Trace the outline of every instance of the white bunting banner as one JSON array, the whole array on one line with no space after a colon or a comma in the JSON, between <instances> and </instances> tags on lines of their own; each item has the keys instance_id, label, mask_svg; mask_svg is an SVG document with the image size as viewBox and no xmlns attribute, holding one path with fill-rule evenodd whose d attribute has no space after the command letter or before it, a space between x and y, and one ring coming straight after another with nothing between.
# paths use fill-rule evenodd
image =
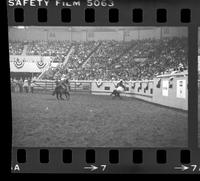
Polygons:
<instances>
[{"instance_id":1,"label":"white bunting banner","mask_svg":"<svg viewBox=\"0 0 200 181\"><path fill-rule=\"evenodd\" d=\"M177 92L176 97L179 98L186 98L186 80L177 80Z\"/></svg>"}]
</instances>

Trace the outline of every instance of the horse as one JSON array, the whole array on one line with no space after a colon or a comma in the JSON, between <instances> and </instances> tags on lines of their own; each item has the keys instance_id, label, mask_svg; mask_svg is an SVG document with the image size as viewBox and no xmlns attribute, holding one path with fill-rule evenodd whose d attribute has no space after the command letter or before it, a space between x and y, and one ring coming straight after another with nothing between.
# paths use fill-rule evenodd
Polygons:
<instances>
[{"instance_id":1,"label":"horse","mask_svg":"<svg viewBox=\"0 0 200 181\"><path fill-rule=\"evenodd\" d=\"M69 91L70 89L69 84L64 84L64 82L62 82L58 84L57 85L55 88L55 89L52 94L54 97L55 93L56 95L57 100L61 99L59 100L64 100L62 96L64 94L66 98L66 100L69 100L70 99L70 95Z\"/></svg>"},{"instance_id":2,"label":"horse","mask_svg":"<svg viewBox=\"0 0 200 181\"><path fill-rule=\"evenodd\" d=\"M114 89L112 93L109 95L113 96L114 94L114 97L118 97L121 98L120 94L123 93L126 88L123 84L123 82L121 81L117 84L116 89Z\"/></svg>"}]
</instances>

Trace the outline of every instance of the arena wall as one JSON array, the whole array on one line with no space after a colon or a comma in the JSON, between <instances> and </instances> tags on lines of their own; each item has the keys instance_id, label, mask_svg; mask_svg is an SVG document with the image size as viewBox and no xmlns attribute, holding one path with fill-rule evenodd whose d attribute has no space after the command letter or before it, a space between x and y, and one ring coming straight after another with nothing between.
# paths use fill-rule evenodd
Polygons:
<instances>
[{"instance_id":1,"label":"arena wall","mask_svg":"<svg viewBox=\"0 0 200 181\"><path fill-rule=\"evenodd\" d=\"M188 110L188 75L184 73L179 73L181 74L171 75L159 76L153 80L141 81L128 81L125 83L126 89L122 96L132 97L160 105L183 110ZM72 92L86 92L90 93L94 95L110 95L113 90L116 89L115 86L118 82L114 81L96 81L72 80L70 83ZM47 91L48 90L52 91L55 87L55 82L48 80L37 80L35 88L38 89Z\"/></svg>"},{"instance_id":2,"label":"arena wall","mask_svg":"<svg viewBox=\"0 0 200 181\"><path fill-rule=\"evenodd\" d=\"M159 82L157 81L161 80L160 84L160 88L157 87L155 83L154 86L154 91L153 102L159 104L170 107L177 108L185 110L188 110L188 76L183 74L179 74L177 75L172 77L171 75L162 76L154 79L154 82ZM163 84L165 83L166 85ZM171 89L170 87L171 84Z\"/></svg>"},{"instance_id":3,"label":"arena wall","mask_svg":"<svg viewBox=\"0 0 200 181\"><path fill-rule=\"evenodd\" d=\"M161 105L170 107L184 110L188 110L188 78L187 74L179 74L175 75L171 75L159 76L153 80L145 81L139 81L127 82L126 88L127 87L128 87L128 91L127 89L124 94L121 95L125 96L132 97L140 99ZM114 83L109 81L102 83L102 86L98 87L98 86L96 82L92 82L92 94L101 95L110 95L110 94L115 88Z\"/></svg>"},{"instance_id":4,"label":"arena wall","mask_svg":"<svg viewBox=\"0 0 200 181\"><path fill-rule=\"evenodd\" d=\"M22 29L10 28L9 31L9 40L16 41L27 41L44 40L44 42L47 38L47 34L46 34L47 32L43 30L39 29Z\"/></svg>"},{"instance_id":5,"label":"arena wall","mask_svg":"<svg viewBox=\"0 0 200 181\"><path fill-rule=\"evenodd\" d=\"M123 39L123 31L118 31L114 32L94 32L94 34L93 38L90 39L97 41L98 40L109 40L122 41Z\"/></svg>"},{"instance_id":6,"label":"arena wall","mask_svg":"<svg viewBox=\"0 0 200 181\"><path fill-rule=\"evenodd\" d=\"M160 27L154 28L156 27L150 27L148 28L142 27L138 29L130 28L130 26L127 30L125 27L113 27L113 29L106 30L102 31L98 31L98 27L97 26L97 30L93 29L88 29L83 27L81 28L76 28L76 27L71 30L69 26L67 29L63 27L57 28L42 28L30 27L23 29L18 29L13 27L9 27L9 40L16 41L14 40L25 41L30 41L41 40L45 41L50 40L57 40L64 41L62 40L73 41L80 41L113 40L120 41L124 40L124 41L148 39L148 38L153 39L158 39L162 37L178 37L187 36L187 28L182 28L177 29L177 27Z\"/></svg>"},{"instance_id":7,"label":"arena wall","mask_svg":"<svg viewBox=\"0 0 200 181\"><path fill-rule=\"evenodd\" d=\"M141 99L148 101L152 101L153 93L153 81L128 81L130 82L126 82L125 85L127 88L123 94L122 95L122 96L133 97ZM92 94L97 95L110 95L114 89L116 89L115 85L119 82L105 81L104 81L101 86L98 86L97 82L92 82L92 87L91 85L92 93ZM148 84L148 89L145 90L145 89Z\"/></svg>"}]
</instances>

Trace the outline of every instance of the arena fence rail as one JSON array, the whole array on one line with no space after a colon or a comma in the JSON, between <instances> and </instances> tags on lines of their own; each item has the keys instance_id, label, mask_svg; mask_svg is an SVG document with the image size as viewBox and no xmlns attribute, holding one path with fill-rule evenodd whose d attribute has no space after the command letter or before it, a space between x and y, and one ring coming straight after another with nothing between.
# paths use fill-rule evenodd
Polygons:
<instances>
[{"instance_id":1,"label":"arena fence rail","mask_svg":"<svg viewBox=\"0 0 200 181\"><path fill-rule=\"evenodd\" d=\"M170 107L184 110L188 110L188 73L180 73L172 75L171 74L158 76L152 80L136 81L125 81L126 88L122 96L131 97L158 104ZM70 80L70 88L71 92L82 92L89 93L95 95L110 95L113 90L115 89L118 82L116 81L104 81L82 80ZM35 81L35 85L34 90L46 93L52 92L56 86L55 81L53 80L39 80L39 79ZM199 80L198 83L200 84Z\"/></svg>"}]
</instances>

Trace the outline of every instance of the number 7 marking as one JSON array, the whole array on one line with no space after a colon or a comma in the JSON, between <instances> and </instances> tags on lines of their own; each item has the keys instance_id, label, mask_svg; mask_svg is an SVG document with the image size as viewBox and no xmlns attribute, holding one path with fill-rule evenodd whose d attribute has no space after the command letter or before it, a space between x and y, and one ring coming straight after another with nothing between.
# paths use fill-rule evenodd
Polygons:
<instances>
[{"instance_id":1,"label":"number 7 marking","mask_svg":"<svg viewBox=\"0 0 200 181\"><path fill-rule=\"evenodd\" d=\"M193 171L195 171L197 166L198 165L191 165L192 168L193 166Z\"/></svg>"},{"instance_id":2,"label":"number 7 marking","mask_svg":"<svg viewBox=\"0 0 200 181\"><path fill-rule=\"evenodd\" d=\"M102 168L103 166L102 171L104 171L106 167L106 165L101 165Z\"/></svg>"}]
</instances>

